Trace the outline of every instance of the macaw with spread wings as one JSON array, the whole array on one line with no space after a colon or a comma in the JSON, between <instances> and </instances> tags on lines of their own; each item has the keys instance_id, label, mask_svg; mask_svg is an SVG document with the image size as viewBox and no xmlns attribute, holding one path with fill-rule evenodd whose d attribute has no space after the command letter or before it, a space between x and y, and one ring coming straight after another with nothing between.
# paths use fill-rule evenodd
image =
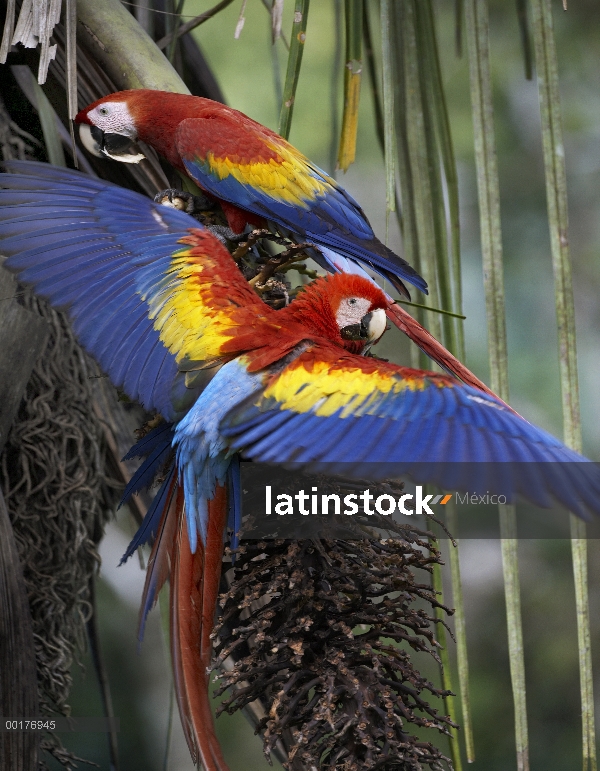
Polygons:
<instances>
[{"instance_id":1,"label":"macaw with spread wings","mask_svg":"<svg viewBox=\"0 0 600 771\"><path fill-rule=\"evenodd\" d=\"M223 244L188 215L101 180L44 164L10 161L0 179L0 254L7 256L5 266L70 317L79 340L116 385L132 399L162 415L165 420L130 451L146 459L126 490L128 494L150 482L161 468L165 478L124 558L148 541L153 542L143 599L142 622L166 579L170 577L173 663L179 708L191 753L209 771L227 770L212 724L207 677L227 515L237 530L240 520L238 458L313 468L325 463L359 472L364 462L377 477L379 464L387 477L391 467L447 489L490 490L514 498L518 493L544 507L557 500L582 517L600 511L600 469L544 431L532 425L487 391L448 375L407 368L363 355L383 334L391 300L367 277L341 273L316 279L288 307L274 311L252 290ZM482 471L464 482L461 464L476 464ZM504 464L500 482L489 474L490 463ZM431 351L447 363L443 348L433 340ZM414 320L406 325L409 332L420 329Z\"/></svg>"}]
</instances>

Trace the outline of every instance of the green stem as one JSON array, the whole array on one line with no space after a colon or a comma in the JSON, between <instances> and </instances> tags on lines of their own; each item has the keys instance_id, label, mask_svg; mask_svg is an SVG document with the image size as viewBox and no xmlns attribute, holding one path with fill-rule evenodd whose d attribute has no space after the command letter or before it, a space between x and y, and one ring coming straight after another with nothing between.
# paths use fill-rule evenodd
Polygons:
<instances>
[{"instance_id":1,"label":"green stem","mask_svg":"<svg viewBox=\"0 0 600 771\"><path fill-rule=\"evenodd\" d=\"M575 586L580 676L580 684L582 707L582 739L583 771L596 771L597 767L594 703L592 662L591 651L591 639L589 609L588 577L586 525L578 518L571 514L570 520L571 528L571 546Z\"/></svg>"},{"instance_id":2,"label":"green stem","mask_svg":"<svg viewBox=\"0 0 600 771\"><path fill-rule=\"evenodd\" d=\"M168 31L171 35L171 40L167 47L167 58L172 65L174 65L177 43L178 38L175 32L178 29L182 11L185 0L178 0L177 3L173 0L172 6L174 14L167 16L167 27Z\"/></svg>"},{"instance_id":3,"label":"green stem","mask_svg":"<svg viewBox=\"0 0 600 771\"><path fill-rule=\"evenodd\" d=\"M437 61L437 44L430 0L422 0L415 4L415 17L420 66L421 88L424 117L426 152L431 194L431 206L435 244L433 256L439 296L445 298L449 308L453 306L453 299L451 295L447 237L447 221L441 172L439 146L440 142L439 131L440 94L441 82L436 89ZM446 315L442 320L443 338L446 345L454 338L454 323L451 317Z\"/></svg>"},{"instance_id":4,"label":"green stem","mask_svg":"<svg viewBox=\"0 0 600 771\"><path fill-rule=\"evenodd\" d=\"M582 444L577 363L575 319L568 232L568 214L565 161L561 119L558 68L553 29L552 10L549 0L532 0L533 33L538 80L548 214L555 287L555 300L557 317L564 439L568 446L581 452ZM584 523L571 515L571 542L576 598L582 717L583 771L596 771L597 767L590 626L589 615L586 530Z\"/></svg>"},{"instance_id":5,"label":"green stem","mask_svg":"<svg viewBox=\"0 0 600 771\"><path fill-rule=\"evenodd\" d=\"M458 178L452 138L435 33L433 14L430 1L425 6L427 14L427 24L431 32L427 37L432 99L433 114L448 198L447 211L450 233L450 249L449 253L451 284L451 289L447 296L441 291L443 304L453 310L458 318L465 318L462 314L462 291ZM462 323L456 323L452 328L445 344L454 355L463 360L465 355L464 340L464 327Z\"/></svg>"},{"instance_id":6,"label":"green stem","mask_svg":"<svg viewBox=\"0 0 600 771\"><path fill-rule=\"evenodd\" d=\"M342 53L342 13L341 0L334 0L334 51L330 85L331 117L331 136L329 148L329 173L334 176L337 163L337 150L339 138L339 114L338 110L339 92L339 83L341 71Z\"/></svg>"},{"instance_id":7,"label":"green stem","mask_svg":"<svg viewBox=\"0 0 600 771\"><path fill-rule=\"evenodd\" d=\"M421 273L420 247L418 238L414 183L409 146L408 129L410 123L407 91L408 87L406 56L406 48L404 44L404 20L406 13L405 3L392 4L393 37L396 43L393 49L395 69L394 83L395 87L395 106L397 130L397 163L401 206L396 206L396 216L402 236L404 256L417 271ZM424 356L417 346L410 346L411 367L427 366ZM424 318L424 313L420 308L417 314L417 319L422 325Z\"/></svg>"},{"instance_id":8,"label":"green stem","mask_svg":"<svg viewBox=\"0 0 600 771\"><path fill-rule=\"evenodd\" d=\"M377 73L371 30L370 16L368 7L365 3L363 7L363 29L364 53L373 101L376 133L379 145L384 153L384 123L382 101ZM395 38L392 28L389 33L390 37Z\"/></svg>"},{"instance_id":9,"label":"green stem","mask_svg":"<svg viewBox=\"0 0 600 771\"><path fill-rule=\"evenodd\" d=\"M518 771L524 771L529 768L528 728L527 721L525 676L521 608L517 548L518 550L516 511L513 505L499 506L500 518L501 547L507 618L510 668L515 708L515 725L517 760Z\"/></svg>"},{"instance_id":10,"label":"green stem","mask_svg":"<svg viewBox=\"0 0 600 771\"><path fill-rule=\"evenodd\" d=\"M38 112L47 155L49 163L56 166L66 167L65 157L57 124L59 120L57 115L48 98L27 65L16 65L11 68L13 74L23 92Z\"/></svg>"},{"instance_id":11,"label":"green stem","mask_svg":"<svg viewBox=\"0 0 600 771\"><path fill-rule=\"evenodd\" d=\"M467 37L468 41L475 152L479 205L481 240L483 262L490 365L491 389L506 402L508 398L508 375L502 244L500 214L500 200L493 115L492 92L489 56L489 23L487 1L465 0Z\"/></svg>"},{"instance_id":12,"label":"green stem","mask_svg":"<svg viewBox=\"0 0 600 771\"><path fill-rule=\"evenodd\" d=\"M393 42L391 38L390 5L391 0L381 0L380 8L381 16L382 64L383 82L383 109L384 131L384 149L386 180L386 243L388 238L389 214L395 210L395 156L394 149L396 144L395 137L394 104L392 61L392 50Z\"/></svg>"},{"instance_id":13,"label":"green stem","mask_svg":"<svg viewBox=\"0 0 600 771\"><path fill-rule=\"evenodd\" d=\"M362 73L363 2L364 0L345 0L346 36L346 60L344 78L344 106L340 144L338 154L338 167L345 172L355 159L359 104Z\"/></svg>"},{"instance_id":14,"label":"green stem","mask_svg":"<svg viewBox=\"0 0 600 771\"><path fill-rule=\"evenodd\" d=\"M466 636L466 625L460 568L459 551L459 540L455 539L456 547L449 543L450 562L453 602L455 613L454 617L460 698L461 697L462 725L468 764L475 761L475 753L470 702L469 669ZM453 535L458 532L458 526L455 503L453 499L447 504L446 513L446 520L448 528Z\"/></svg>"},{"instance_id":15,"label":"green stem","mask_svg":"<svg viewBox=\"0 0 600 771\"><path fill-rule=\"evenodd\" d=\"M462 58L463 38L464 8L464 4L463 0L454 0L455 12L455 54L458 58Z\"/></svg>"},{"instance_id":16,"label":"green stem","mask_svg":"<svg viewBox=\"0 0 600 771\"><path fill-rule=\"evenodd\" d=\"M286 139L289 137L296 91L300 71L306 36L306 29L310 0L296 0L288 61L279 122L279 134Z\"/></svg>"},{"instance_id":17,"label":"green stem","mask_svg":"<svg viewBox=\"0 0 600 771\"><path fill-rule=\"evenodd\" d=\"M78 42L88 49L97 63L121 89L136 88L146 88L184 93L189 93L189 89L152 40L135 19L118 0L77 0L77 14L79 26Z\"/></svg>"},{"instance_id":18,"label":"green stem","mask_svg":"<svg viewBox=\"0 0 600 771\"><path fill-rule=\"evenodd\" d=\"M441 661L442 689L446 691L452 691L452 683L449 652L448 650L446 629L444 625L445 613L442 608L435 607L435 616L438 622L436 626L436 639L440 646L437 650ZM457 729L449 727L451 736L449 740L450 751L452 758L453 771L462 771L462 763L458 738ZM443 588L441 564L433 563L432 585L437 597L438 602L443 603ZM444 695L444 705L446 714L456 723L456 713L454 701L454 695Z\"/></svg>"},{"instance_id":19,"label":"green stem","mask_svg":"<svg viewBox=\"0 0 600 771\"><path fill-rule=\"evenodd\" d=\"M428 305L439 308L440 304L436 268L436 253L438 245L436 241L436 231L434 226L435 214L432 207L432 193L430 171L430 163L437 163L429 155L428 133L431 127L426 124L422 88L422 53L418 45L416 23L416 3L422 0L408 0L403 4L402 43L404 49L406 109L406 126L414 199L415 218L419 255L419 269L429 286ZM441 322L436 314L431 321L430 330L434 337L441 340Z\"/></svg>"},{"instance_id":20,"label":"green stem","mask_svg":"<svg viewBox=\"0 0 600 771\"><path fill-rule=\"evenodd\" d=\"M64 21L66 34L65 49L68 116L70 120L74 119L78 111L76 50L77 46L76 41L77 13L75 0L66 0L65 5ZM73 151L73 158L76 159L76 155Z\"/></svg>"},{"instance_id":21,"label":"green stem","mask_svg":"<svg viewBox=\"0 0 600 771\"><path fill-rule=\"evenodd\" d=\"M446 310L439 308L434 308L430 306L400 299L395 301L400 304L407 305L412 307L419 308L436 313L464 320L466 316L454 313L454 312Z\"/></svg>"},{"instance_id":22,"label":"green stem","mask_svg":"<svg viewBox=\"0 0 600 771\"><path fill-rule=\"evenodd\" d=\"M521 42L523 53L525 76L527 80L532 80L533 76L533 66L531 44L527 8L527 0L516 0L516 9L520 32Z\"/></svg>"},{"instance_id":23,"label":"green stem","mask_svg":"<svg viewBox=\"0 0 600 771\"><path fill-rule=\"evenodd\" d=\"M465 17L468 47L479 205L490 366L491 387L504 401L508 400L508 370L501 233L499 184L496 155L489 53L489 22L487 0L465 0ZM508 632L509 655L514 705L517 763L519 771L528 771L529 759L524 660L522 644L522 623L520 607L515 509L511 506L499 506Z\"/></svg>"},{"instance_id":24,"label":"green stem","mask_svg":"<svg viewBox=\"0 0 600 771\"><path fill-rule=\"evenodd\" d=\"M430 0L425 0L417 5L417 19L425 77L423 87L427 95L428 121L432 128L428 136L431 185L434 196L434 204L436 236L436 261L440 298L443 305L458 312L448 313L443 317L444 343L455 356L464 359L464 337L461 312L462 302L460 253L460 231L457 171L439 59L433 12ZM466 629L460 572L458 543L456 548L450 548L450 560L458 667L463 732L468 762L474 762L474 746L470 705ZM453 519L452 528L456 529L455 513L453 508L447 513ZM449 226L450 244L449 250L446 235L447 221ZM444 202L443 188L444 180L447 195L447 207ZM440 160L444 179L441 175Z\"/></svg>"}]
</instances>

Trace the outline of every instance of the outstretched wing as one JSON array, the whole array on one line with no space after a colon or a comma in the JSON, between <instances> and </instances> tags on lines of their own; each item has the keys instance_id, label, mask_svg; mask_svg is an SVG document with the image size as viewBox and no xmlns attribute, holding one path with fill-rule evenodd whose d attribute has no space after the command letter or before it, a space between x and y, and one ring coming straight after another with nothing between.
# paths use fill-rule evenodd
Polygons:
<instances>
[{"instance_id":1,"label":"outstretched wing","mask_svg":"<svg viewBox=\"0 0 600 771\"><path fill-rule=\"evenodd\" d=\"M375 359L348 355L339 357L325 347L316 346L293 361L259 393L230 411L220 426L232 447L255 461L318 466L330 472L380 478L408 473L418 482L433 482L443 489L504 494L510 502L518 493L539 505L550 506L554 498L582 517L590 510L600 513L600 469L541 429L524 420L497 399L446 376L392 365Z\"/></svg>"},{"instance_id":2,"label":"outstretched wing","mask_svg":"<svg viewBox=\"0 0 600 771\"><path fill-rule=\"evenodd\" d=\"M210 376L210 370L201 369L218 363L222 347L248 319L270 311L249 286L221 243L187 214L158 204L139 194L77 172L52 167L46 163L6 162L7 173L0 176L0 253L8 257L5 265L54 305L67 310L81 344L93 355L114 383L149 410L156 409L170 420L192 403L201 381Z\"/></svg>"},{"instance_id":3,"label":"outstretched wing","mask_svg":"<svg viewBox=\"0 0 600 771\"><path fill-rule=\"evenodd\" d=\"M330 177L279 136L247 118L221 114L203 118L188 118L177 127L176 146L188 174L203 188L217 197L305 236L310 240L408 281L424 292L427 288L426 283L408 263L388 249L377 239L364 213L356 201Z\"/></svg>"}]
</instances>

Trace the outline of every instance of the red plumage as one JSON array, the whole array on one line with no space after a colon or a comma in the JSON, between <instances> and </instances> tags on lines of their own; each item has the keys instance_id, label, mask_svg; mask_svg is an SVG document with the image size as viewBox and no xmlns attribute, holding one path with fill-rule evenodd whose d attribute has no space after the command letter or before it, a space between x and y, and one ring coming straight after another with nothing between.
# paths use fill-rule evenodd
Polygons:
<instances>
[{"instance_id":1,"label":"red plumage","mask_svg":"<svg viewBox=\"0 0 600 771\"><path fill-rule=\"evenodd\" d=\"M191 553L184 511L183 490L178 486L177 477L173 475L168 495L169 503L164 508L149 561L140 614L140 623L144 623L149 604L154 604L165 581L170 579L170 599L171 654L176 696L185 737L194 763L201 761L205 771L228 771L215 731L210 702L209 680L212 646L211 638L218 595L223 549L223 534L227 519L227 493L225 487L218 487L214 498L208 502L209 522L206 545L200 543L195 553Z\"/></svg>"},{"instance_id":2,"label":"red plumage","mask_svg":"<svg viewBox=\"0 0 600 771\"><path fill-rule=\"evenodd\" d=\"M218 157L228 158L234 163L250 163L275 161L279 163L283 160L274 149L265 144L264 139L282 142L282 138L271 130L240 112L225 105L205 98L160 91L160 103L156 102L157 92L144 89L117 92L94 102L79 112L75 119L77 123L90 123L88 113L108 100L112 102L125 102L135 122L138 138L150 145L174 166L186 172L180 157L186 153L193 154L197 152L203 155L209 152ZM203 127L202 133L198 132L193 123L184 123L200 117L209 121ZM179 151L175 145L175 137L178 131L181 144Z\"/></svg>"},{"instance_id":3,"label":"red plumage","mask_svg":"<svg viewBox=\"0 0 600 771\"><path fill-rule=\"evenodd\" d=\"M223 549L223 533L227 517L227 496L225 488L218 487L214 498L209 503L209 525L206 546L200 545L192 555L181 505L174 555L173 575L171 581L171 647L176 693L184 732L194 763L200 760L205 771L228 771L215 731L209 695L209 674L212 646L210 636L214 623Z\"/></svg>"}]
</instances>

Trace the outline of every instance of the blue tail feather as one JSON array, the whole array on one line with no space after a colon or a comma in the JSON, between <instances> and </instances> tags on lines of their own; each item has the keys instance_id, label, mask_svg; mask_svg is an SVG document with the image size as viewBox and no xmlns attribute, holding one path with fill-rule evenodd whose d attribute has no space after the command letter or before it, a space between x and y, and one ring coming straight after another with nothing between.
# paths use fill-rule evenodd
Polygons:
<instances>
[{"instance_id":1,"label":"blue tail feather","mask_svg":"<svg viewBox=\"0 0 600 771\"><path fill-rule=\"evenodd\" d=\"M161 487L152 502L140 527L129 545L120 562L122 565L135 552L137 548L143 545L156 535L161 517L164 511L170 504L174 491L173 484L176 474L176 466L173 464Z\"/></svg>"}]
</instances>

